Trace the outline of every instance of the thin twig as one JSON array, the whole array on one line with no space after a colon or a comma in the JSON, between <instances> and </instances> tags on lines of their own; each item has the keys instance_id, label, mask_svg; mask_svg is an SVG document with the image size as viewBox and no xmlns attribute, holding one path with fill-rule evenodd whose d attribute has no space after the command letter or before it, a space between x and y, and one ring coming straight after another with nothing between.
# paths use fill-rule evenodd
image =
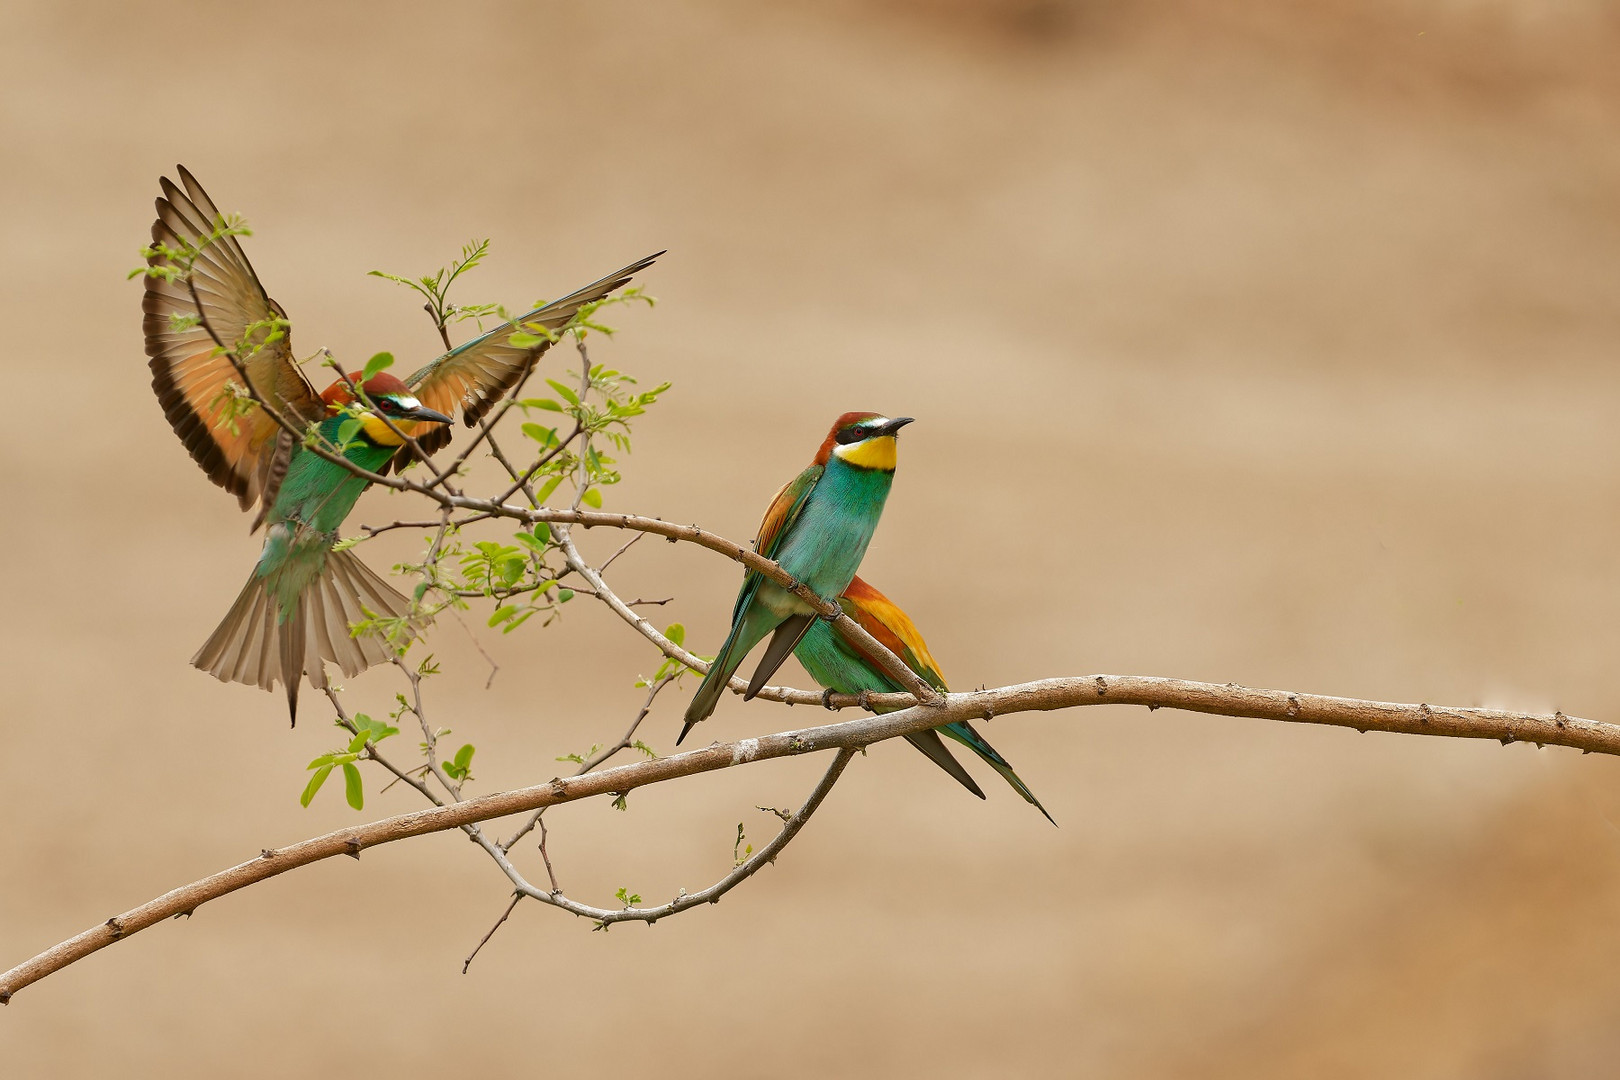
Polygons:
<instances>
[{"instance_id":1,"label":"thin twig","mask_svg":"<svg viewBox=\"0 0 1620 1080\"><path fill-rule=\"evenodd\" d=\"M481 950L510 916L517 905L525 897L521 891L514 891L511 901L503 913L465 959L462 970L463 975L467 974L472 962Z\"/></svg>"},{"instance_id":2,"label":"thin twig","mask_svg":"<svg viewBox=\"0 0 1620 1080\"><path fill-rule=\"evenodd\" d=\"M660 691L676 679L674 675L669 675L655 681L651 686L644 702L634 719L618 742L583 761L573 775L578 776L591 771L633 745L634 737L641 724L650 713L653 704ZM544 810L537 811L511 838L499 845L502 852L507 852L541 821Z\"/></svg>"},{"instance_id":3,"label":"thin twig","mask_svg":"<svg viewBox=\"0 0 1620 1080\"><path fill-rule=\"evenodd\" d=\"M553 890L540 890L528 882L498 847L484 846L500 866L519 893L596 922L599 930L618 922L638 921L650 924L700 905L717 903L726 893L751 877L766 864L774 862L776 857L796 836L833 788L856 752L855 748L844 748L837 753L828 769L797 812L783 819L783 827L773 839L714 884L695 893L680 892L668 903L651 907L626 906L620 909L607 909L581 903L566 897L553 881Z\"/></svg>"},{"instance_id":4,"label":"thin twig","mask_svg":"<svg viewBox=\"0 0 1620 1080\"><path fill-rule=\"evenodd\" d=\"M598 574L605 574L611 564L647 535L646 533L637 533L599 566L595 568Z\"/></svg>"}]
</instances>

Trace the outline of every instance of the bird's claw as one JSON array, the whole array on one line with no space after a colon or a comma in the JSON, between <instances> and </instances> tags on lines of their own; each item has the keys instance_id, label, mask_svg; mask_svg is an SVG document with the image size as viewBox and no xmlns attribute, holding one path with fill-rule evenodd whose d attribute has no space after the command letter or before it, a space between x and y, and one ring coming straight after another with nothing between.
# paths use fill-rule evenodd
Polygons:
<instances>
[{"instance_id":1,"label":"bird's claw","mask_svg":"<svg viewBox=\"0 0 1620 1080\"><path fill-rule=\"evenodd\" d=\"M836 711L836 707L832 704L831 699L834 692L831 687L825 689L821 697L822 706L829 711Z\"/></svg>"},{"instance_id":2,"label":"bird's claw","mask_svg":"<svg viewBox=\"0 0 1620 1080\"><path fill-rule=\"evenodd\" d=\"M870 695L870 690L864 689L858 693L858 700L860 708L864 711L873 711L869 701Z\"/></svg>"}]
</instances>

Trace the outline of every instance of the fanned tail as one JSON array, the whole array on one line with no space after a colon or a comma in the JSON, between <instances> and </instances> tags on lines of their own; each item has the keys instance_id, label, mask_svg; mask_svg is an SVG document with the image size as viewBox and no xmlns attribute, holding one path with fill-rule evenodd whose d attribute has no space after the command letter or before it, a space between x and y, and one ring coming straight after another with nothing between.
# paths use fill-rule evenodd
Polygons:
<instances>
[{"instance_id":1,"label":"fanned tail","mask_svg":"<svg viewBox=\"0 0 1620 1080\"><path fill-rule=\"evenodd\" d=\"M294 724L300 676L307 676L312 687L326 688L324 662L334 662L348 679L395 656L395 648L376 634L351 635L349 625L371 617L400 618L410 615L411 603L349 551L329 551L321 572L301 592L291 611L285 613L267 587L267 580L253 573L226 616L192 660L193 665L226 682L238 682L270 690L279 682L285 689ZM414 636L415 626L407 626L407 636Z\"/></svg>"}]
</instances>

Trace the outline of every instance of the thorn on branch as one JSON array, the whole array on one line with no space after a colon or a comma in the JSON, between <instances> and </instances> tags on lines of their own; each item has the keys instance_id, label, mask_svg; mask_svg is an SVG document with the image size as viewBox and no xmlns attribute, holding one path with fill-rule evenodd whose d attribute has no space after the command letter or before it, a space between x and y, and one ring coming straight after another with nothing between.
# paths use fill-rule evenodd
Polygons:
<instances>
[{"instance_id":1,"label":"thorn on branch","mask_svg":"<svg viewBox=\"0 0 1620 1080\"><path fill-rule=\"evenodd\" d=\"M275 849L261 849L261 858L268 860L273 859L277 853Z\"/></svg>"},{"instance_id":2,"label":"thorn on branch","mask_svg":"<svg viewBox=\"0 0 1620 1080\"><path fill-rule=\"evenodd\" d=\"M1294 718L1299 715L1301 704L1297 695L1291 693L1288 697L1288 703L1286 711L1287 717Z\"/></svg>"},{"instance_id":3,"label":"thorn on branch","mask_svg":"<svg viewBox=\"0 0 1620 1080\"><path fill-rule=\"evenodd\" d=\"M1431 708L1425 703L1420 703L1418 711L1419 723L1426 724L1432 723L1433 715Z\"/></svg>"},{"instance_id":4,"label":"thorn on branch","mask_svg":"<svg viewBox=\"0 0 1620 1080\"><path fill-rule=\"evenodd\" d=\"M110 930L114 941L120 940L124 933L124 927L120 919L115 916L106 920L105 924Z\"/></svg>"},{"instance_id":5,"label":"thorn on branch","mask_svg":"<svg viewBox=\"0 0 1620 1080\"><path fill-rule=\"evenodd\" d=\"M356 860L360 859L360 853L362 849L362 845L359 839L355 837L349 837L345 843L345 853Z\"/></svg>"},{"instance_id":6,"label":"thorn on branch","mask_svg":"<svg viewBox=\"0 0 1620 1080\"><path fill-rule=\"evenodd\" d=\"M1106 680L1103 676L1099 675L1095 677L1096 690L1098 697L1106 696L1108 689Z\"/></svg>"}]
</instances>

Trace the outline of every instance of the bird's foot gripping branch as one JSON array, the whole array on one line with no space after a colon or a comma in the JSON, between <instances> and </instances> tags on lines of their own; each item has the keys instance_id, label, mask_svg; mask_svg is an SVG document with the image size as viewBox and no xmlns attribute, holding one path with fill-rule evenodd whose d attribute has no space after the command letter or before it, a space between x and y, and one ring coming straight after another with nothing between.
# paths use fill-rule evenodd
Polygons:
<instances>
[{"instance_id":1,"label":"bird's foot gripping branch","mask_svg":"<svg viewBox=\"0 0 1620 1080\"><path fill-rule=\"evenodd\" d=\"M1044 815L1034 793L972 725L992 717L1094 705L1142 706L1401 733L1556 745L1620 755L1620 726L1571 717L1362 700L1148 677L1091 675L952 694L918 629L898 605L854 573L877 525L896 466L896 435L909 419L854 412L838 418L812 462L772 502L753 548L698 527L603 508L639 420L665 393L591 358L605 305L651 299L627 285L656 255L517 316L496 305L453 303L449 291L489 253L487 241L469 245L449 268L418 278L381 274L417 292L446 351L403 379L386 352L351 370L319 351L335 380L317 396L292 356L288 315L265 292L241 248L242 221L222 215L187 171L164 182L145 267L144 327L154 386L165 415L197 463L267 530L263 551L247 586L195 663L222 679L286 691L291 708L301 678L323 692L343 736L298 779L306 806L340 776L349 806L363 810L369 774L414 790L421 809L275 848L110 918L0 975L0 1000L112 943L227 894L311 863L434 832L460 828L490 857L511 899L462 969L524 899L588 919L600 930L624 921L654 922L715 902L781 854L832 791L859 749L904 737L972 793L985 795L941 738L963 745ZM428 704L437 664L428 649L433 634L474 614L490 633L530 635L556 623L580 595L600 602L645 643L626 653L626 681L653 647L658 661L635 715L590 749L562 755L573 772L516 790L477 795L475 743L446 744L448 719L464 734L477 730L476 703ZM827 768L796 810L773 810L777 832L755 850L745 821L715 846L730 851L731 869L706 887L651 901L623 886L612 903L591 904L566 893L548 847L551 807L598 797L624 809L638 788L805 753L831 755ZM729 634L713 659L688 650L683 625L645 617L674 597L622 599L609 581L609 570L649 533L740 562L744 579ZM652 731L653 716L689 671L703 679L682 717L688 731L726 691L767 702L860 709L861 716L663 755L655 749L675 723ZM421 550L395 568L399 589L363 564L367 540L404 529L423 534ZM415 508L340 539L340 529L363 490L391 488ZM377 716L349 709L326 673L329 663L353 680L352 692L393 695ZM821 686L813 691L765 684L790 652ZM765 656L748 680L734 674L757 643ZM583 532L614 538L596 554L583 550ZM452 331L470 322L480 332L457 346ZM456 417L469 431L448 453ZM420 732L419 754L396 751ZM486 824L512 818L503 838ZM548 351L567 337L574 350Z\"/></svg>"}]
</instances>

